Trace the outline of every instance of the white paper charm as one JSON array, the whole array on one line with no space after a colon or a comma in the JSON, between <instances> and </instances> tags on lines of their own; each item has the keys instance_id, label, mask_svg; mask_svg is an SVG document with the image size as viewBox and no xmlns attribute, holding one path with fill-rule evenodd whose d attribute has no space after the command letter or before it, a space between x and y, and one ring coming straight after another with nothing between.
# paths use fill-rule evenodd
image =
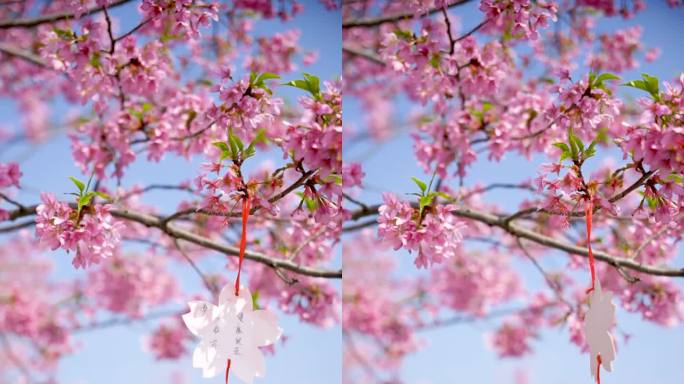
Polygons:
<instances>
[{"instance_id":1,"label":"white paper charm","mask_svg":"<svg viewBox=\"0 0 684 384\"><path fill-rule=\"evenodd\" d=\"M589 309L585 318L584 329L586 341L589 347L590 355L590 368L592 377L596 379L598 372L598 365L597 356L601 355L601 364L608 372L612 371L612 362L615 360L616 354L614 339L610 331L616 321L615 314L615 306L612 302L612 294L601 290L600 281L596 279L595 287L589 298Z\"/></svg>"},{"instance_id":2,"label":"white paper charm","mask_svg":"<svg viewBox=\"0 0 684 384\"><path fill-rule=\"evenodd\" d=\"M244 383L252 384L254 377L263 377L265 373L265 364L263 355L258 347L265 346L272 344L280 338L282 331L277 324L276 314L266 310L254 310L251 294L247 288L241 286L239 298L235 296L232 285L227 285L220 293L218 306L202 301L189 301L190 312L181 316L190 331L201 339L193 354L193 367L202 368L204 378L210 378L225 370L228 359L231 359L231 372Z\"/></svg>"}]
</instances>

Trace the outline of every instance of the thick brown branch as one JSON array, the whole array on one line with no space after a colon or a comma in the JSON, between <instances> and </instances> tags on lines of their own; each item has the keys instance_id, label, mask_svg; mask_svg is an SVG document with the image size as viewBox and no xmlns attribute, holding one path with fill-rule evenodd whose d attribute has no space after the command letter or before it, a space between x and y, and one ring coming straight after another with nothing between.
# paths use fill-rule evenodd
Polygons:
<instances>
[{"instance_id":1,"label":"thick brown branch","mask_svg":"<svg viewBox=\"0 0 684 384\"><path fill-rule=\"evenodd\" d=\"M545 246L584 257L588 257L588 249L584 247L579 246L541 234L532 230L507 222L505 218L488 213L472 210L466 207L454 209L452 212L454 215L486 224L493 227L497 227L514 236L526 239ZM597 260L607 263L618 269L623 268L651 275L678 277L684 277L684 268L673 268L662 266L655 266L643 264L627 258L612 256L605 252L597 250L593 250L594 255ZM370 206L366 209L359 210L351 214L352 220L357 220L363 217L375 215L378 213L379 205Z\"/></svg>"},{"instance_id":2,"label":"thick brown branch","mask_svg":"<svg viewBox=\"0 0 684 384\"><path fill-rule=\"evenodd\" d=\"M222 244L213 240L167 223L161 218L141 213L129 211L125 209L112 209L110 212L113 217L138 223L150 227L157 228L172 238L184 240L197 245L226 254L233 257L239 257L239 248ZM342 278L342 270L330 270L301 265L288 260L275 258L269 256L261 253L247 250L244 258L264 264L272 268L287 270L302 275L325 278ZM10 220L28 216L34 215L37 206L35 205L10 212Z\"/></svg>"},{"instance_id":3,"label":"thick brown branch","mask_svg":"<svg viewBox=\"0 0 684 384\"><path fill-rule=\"evenodd\" d=\"M149 227L154 227L158 228L171 237L181 239L199 245L206 248L221 252L235 257L239 256L239 248L218 243L208 238L196 234L169 224L164 224L162 219L140 213L132 212L125 210L114 209L110 211L113 217L134 221ZM245 253L245 258L275 268L283 269L300 274L314 277L333 278L342 278L342 270L326 270L300 265L293 262L281 259L272 258L264 254L248 250Z\"/></svg>"}]
</instances>

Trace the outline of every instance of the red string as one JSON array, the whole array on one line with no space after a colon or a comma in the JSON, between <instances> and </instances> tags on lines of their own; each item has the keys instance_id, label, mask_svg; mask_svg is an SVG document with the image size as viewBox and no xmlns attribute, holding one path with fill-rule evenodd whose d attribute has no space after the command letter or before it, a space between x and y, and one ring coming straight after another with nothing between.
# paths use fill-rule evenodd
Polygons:
<instances>
[{"instance_id":1,"label":"red string","mask_svg":"<svg viewBox=\"0 0 684 384\"><path fill-rule=\"evenodd\" d=\"M240 276L246 247L247 233L247 223L250 210L250 200L249 196L243 198L242 215L242 231L240 244L239 263L238 267L238 271L235 283L235 295L239 297L240 283Z\"/></svg>"},{"instance_id":2,"label":"red string","mask_svg":"<svg viewBox=\"0 0 684 384\"><path fill-rule=\"evenodd\" d=\"M231 359L227 359L227 366L225 374L225 383L228 384L229 380L229 372L231 365Z\"/></svg>"},{"instance_id":3,"label":"red string","mask_svg":"<svg viewBox=\"0 0 684 384\"><path fill-rule=\"evenodd\" d=\"M593 205L590 199L587 203L585 207L586 222L587 244L589 256L590 269L591 275L591 287L587 290L587 294L593 291L595 287L596 272L595 271L595 261L593 253L591 246L591 235L592 225Z\"/></svg>"},{"instance_id":4,"label":"red string","mask_svg":"<svg viewBox=\"0 0 684 384\"><path fill-rule=\"evenodd\" d=\"M600 355L597 355L597 363L598 361L597 370L597 374L596 376L597 380L597 384L600 384L601 380L600 379L600 372L602 360Z\"/></svg>"},{"instance_id":5,"label":"red string","mask_svg":"<svg viewBox=\"0 0 684 384\"><path fill-rule=\"evenodd\" d=\"M238 271L235 283L235 295L239 297L240 287L240 278L242 266L244 258L244 254L246 249L247 231L247 223L250 211L250 196L243 197L242 214L242 231L240 245L239 258ZM225 375L225 383L228 384L229 376L229 372L231 365L231 359L227 359L227 365Z\"/></svg>"}]
</instances>

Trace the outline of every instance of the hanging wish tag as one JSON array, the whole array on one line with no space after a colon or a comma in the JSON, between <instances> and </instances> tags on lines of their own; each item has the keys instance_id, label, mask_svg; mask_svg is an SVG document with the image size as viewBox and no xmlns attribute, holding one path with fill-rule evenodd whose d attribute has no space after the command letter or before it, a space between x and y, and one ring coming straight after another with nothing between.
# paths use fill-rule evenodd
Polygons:
<instances>
[{"instance_id":1,"label":"hanging wish tag","mask_svg":"<svg viewBox=\"0 0 684 384\"><path fill-rule=\"evenodd\" d=\"M596 279L595 286L589 297L589 309L585 318L584 329L586 341L589 347L590 355L590 368L592 377L600 384L600 369L602 365L608 372L612 371L612 362L615 360L616 354L614 339L610 332L616 320L615 315L615 306L612 302L612 294L609 292L603 292L600 285L600 281Z\"/></svg>"},{"instance_id":2,"label":"hanging wish tag","mask_svg":"<svg viewBox=\"0 0 684 384\"><path fill-rule=\"evenodd\" d=\"M236 377L245 383L249 384L253 382L254 377L263 377L265 373L265 364L263 355L259 347L271 345L280 338L282 331L278 326L276 315L268 310L254 310L251 294L247 288L241 286L237 297L232 286L225 286L220 294L218 306L202 301L189 301L190 312L182 316L185 323L190 331L201 339L193 354L193 367L202 368L204 378L214 377L226 367L226 362L230 361L229 366Z\"/></svg>"}]
</instances>

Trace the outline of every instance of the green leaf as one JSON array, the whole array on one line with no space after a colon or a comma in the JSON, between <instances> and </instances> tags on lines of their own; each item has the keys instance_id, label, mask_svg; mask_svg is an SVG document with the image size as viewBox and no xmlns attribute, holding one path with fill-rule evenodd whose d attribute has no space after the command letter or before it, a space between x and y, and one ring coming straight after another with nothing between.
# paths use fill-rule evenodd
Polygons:
<instances>
[{"instance_id":1,"label":"green leaf","mask_svg":"<svg viewBox=\"0 0 684 384\"><path fill-rule=\"evenodd\" d=\"M640 80L633 80L623 84L621 85L635 88L648 92L648 89L644 81Z\"/></svg>"},{"instance_id":2,"label":"green leaf","mask_svg":"<svg viewBox=\"0 0 684 384\"><path fill-rule=\"evenodd\" d=\"M597 144L597 140L593 140L590 144L586 151L584 153L584 159L587 159L594 156L596 154L596 150L595 147Z\"/></svg>"},{"instance_id":3,"label":"green leaf","mask_svg":"<svg viewBox=\"0 0 684 384\"><path fill-rule=\"evenodd\" d=\"M272 94L271 90L265 83L266 80L273 79L277 79L281 77L276 74L267 72L260 74L253 72L250 75L250 86L263 89L268 93Z\"/></svg>"},{"instance_id":4,"label":"green leaf","mask_svg":"<svg viewBox=\"0 0 684 384\"><path fill-rule=\"evenodd\" d=\"M435 195L440 197L448 201L450 201L454 200L454 198L448 194L443 192L439 192L439 191L437 192L433 192Z\"/></svg>"},{"instance_id":5,"label":"green leaf","mask_svg":"<svg viewBox=\"0 0 684 384\"><path fill-rule=\"evenodd\" d=\"M570 136L570 140L574 141L579 153L583 153L584 151L585 146L584 145L580 138L575 135L571 131Z\"/></svg>"},{"instance_id":6,"label":"green leaf","mask_svg":"<svg viewBox=\"0 0 684 384\"><path fill-rule=\"evenodd\" d=\"M71 30L62 29L58 28L53 28L53 32L55 32L59 38L63 39L68 40L73 40L75 37L75 33Z\"/></svg>"},{"instance_id":7,"label":"green leaf","mask_svg":"<svg viewBox=\"0 0 684 384\"><path fill-rule=\"evenodd\" d=\"M654 77L644 73L642 76L642 80L633 80L621 85L639 89L648 92L655 100L659 99L659 81L657 77Z\"/></svg>"},{"instance_id":8,"label":"green leaf","mask_svg":"<svg viewBox=\"0 0 684 384\"><path fill-rule=\"evenodd\" d=\"M111 198L108 194L98 191L93 192L99 197L105 200L110 200Z\"/></svg>"},{"instance_id":9,"label":"green leaf","mask_svg":"<svg viewBox=\"0 0 684 384\"><path fill-rule=\"evenodd\" d=\"M260 309L258 302L260 295L259 290L255 290L251 295L253 307L256 310Z\"/></svg>"},{"instance_id":10,"label":"green leaf","mask_svg":"<svg viewBox=\"0 0 684 384\"><path fill-rule=\"evenodd\" d=\"M654 77L644 73L642 76L648 92L656 98L659 93L659 81L657 77Z\"/></svg>"},{"instance_id":11,"label":"green leaf","mask_svg":"<svg viewBox=\"0 0 684 384\"><path fill-rule=\"evenodd\" d=\"M77 179L74 177L69 177L69 178L77 187L81 193L82 194L85 188L85 184L81 181Z\"/></svg>"},{"instance_id":12,"label":"green leaf","mask_svg":"<svg viewBox=\"0 0 684 384\"><path fill-rule=\"evenodd\" d=\"M414 34L411 30L407 30L398 29L394 30L394 34L399 38L406 41L410 41L414 38Z\"/></svg>"},{"instance_id":13,"label":"green leaf","mask_svg":"<svg viewBox=\"0 0 684 384\"><path fill-rule=\"evenodd\" d=\"M316 210L317 206L318 205L316 200L306 197L303 199L308 210L312 212Z\"/></svg>"},{"instance_id":14,"label":"green leaf","mask_svg":"<svg viewBox=\"0 0 684 384\"><path fill-rule=\"evenodd\" d=\"M272 73L267 72L263 73L257 78L256 83L258 85L263 85L266 80L275 79L279 79L280 77L279 75Z\"/></svg>"},{"instance_id":15,"label":"green leaf","mask_svg":"<svg viewBox=\"0 0 684 384\"><path fill-rule=\"evenodd\" d=\"M320 93L320 79L316 76L307 73L303 73L303 75L309 85L309 89L313 95L319 95Z\"/></svg>"},{"instance_id":16,"label":"green leaf","mask_svg":"<svg viewBox=\"0 0 684 384\"><path fill-rule=\"evenodd\" d=\"M604 73L599 75L593 80L593 84L592 82L590 82L590 86L594 88L598 88L603 90L609 94L613 93L605 86L604 82L608 80L617 80L621 79L616 75L611 73Z\"/></svg>"},{"instance_id":17,"label":"green leaf","mask_svg":"<svg viewBox=\"0 0 684 384\"><path fill-rule=\"evenodd\" d=\"M674 183L679 184L681 185L684 181L684 176L680 174L672 173L666 177L666 180L676 182Z\"/></svg>"},{"instance_id":18,"label":"green leaf","mask_svg":"<svg viewBox=\"0 0 684 384\"><path fill-rule=\"evenodd\" d=\"M243 151L244 147L243 143L239 137L233 133L232 129L230 129L229 132L229 142L231 149L234 154L236 154Z\"/></svg>"},{"instance_id":19,"label":"green leaf","mask_svg":"<svg viewBox=\"0 0 684 384\"><path fill-rule=\"evenodd\" d=\"M569 130L569 137L570 153L571 157L573 160L577 159L578 154L579 150L575 141L572 137L573 135L571 130Z\"/></svg>"},{"instance_id":20,"label":"green leaf","mask_svg":"<svg viewBox=\"0 0 684 384\"><path fill-rule=\"evenodd\" d=\"M330 174L325 180L325 182L334 182L334 184L339 185L341 186L343 182L343 179L341 175L335 174Z\"/></svg>"},{"instance_id":21,"label":"green leaf","mask_svg":"<svg viewBox=\"0 0 684 384\"><path fill-rule=\"evenodd\" d=\"M101 64L100 57L100 53L98 52L96 52L90 57L89 64L92 66L96 68L100 68Z\"/></svg>"},{"instance_id":22,"label":"green leaf","mask_svg":"<svg viewBox=\"0 0 684 384\"><path fill-rule=\"evenodd\" d=\"M622 79L618 76L614 74L610 73L604 73L600 75L597 80L598 82L602 82L608 80L618 80Z\"/></svg>"},{"instance_id":23,"label":"green leaf","mask_svg":"<svg viewBox=\"0 0 684 384\"><path fill-rule=\"evenodd\" d=\"M433 193L428 195L422 196L419 201L419 212L421 216L425 207L426 207L433 203L434 197Z\"/></svg>"},{"instance_id":24,"label":"green leaf","mask_svg":"<svg viewBox=\"0 0 684 384\"><path fill-rule=\"evenodd\" d=\"M593 84L598 87L602 87L603 86L603 82L609 80L620 80L620 77L614 74L610 73L604 73L596 77L596 78Z\"/></svg>"},{"instance_id":25,"label":"green leaf","mask_svg":"<svg viewBox=\"0 0 684 384\"><path fill-rule=\"evenodd\" d=\"M423 194L427 189L427 184L424 182L415 177L411 177L411 178L413 181L420 189Z\"/></svg>"},{"instance_id":26,"label":"green leaf","mask_svg":"<svg viewBox=\"0 0 684 384\"><path fill-rule=\"evenodd\" d=\"M232 158L232 153L233 153L226 143L221 141L216 141L211 144L220 149L222 154L220 159L223 160L227 158Z\"/></svg>"},{"instance_id":27,"label":"green leaf","mask_svg":"<svg viewBox=\"0 0 684 384\"><path fill-rule=\"evenodd\" d=\"M141 121L143 120L143 113L139 111L137 111L133 109L128 109L129 114L134 117Z\"/></svg>"},{"instance_id":28,"label":"green leaf","mask_svg":"<svg viewBox=\"0 0 684 384\"><path fill-rule=\"evenodd\" d=\"M439 53L433 53L431 56L429 63L433 68L438 69L440 68L440 64L441 56Z\"/></svg>"},{"instance_id":29,"label":"green leaf","mask_svg":"<svg viewBox=\"0 0 684 384\"><path fill-rule=\"evenodd\" d=\"M89 193L82 195L78 200L77 205L78 205L77 209L79 214L80 214L81 210L90 203L95 195L95 193L93 192L89 192Z\"/></svg>"},{"instance_id":30,"label":"green leaf","mask_svg":"<svg viewBox=\"0 0 684 384\"><path fill-rule=\"evenodd\" d=\"M309 91L307 82L304 80L294 80L287 82L282 85L295 87L306 91Z\"/></svg>"},{"instance_id":31,"label":"green leaf","mask_svg":"<svg viewBox=\"0 0 684 384\"><path fill-rule=\"evenodd\" d=\"M254 155L256 151L255 149L255 145L261 143L265 143L269 142L265 135L265 130L263 129L259 129L256 136L255 137L250 143L247 148L245 152L245 158L250 157Z\"/></svg>"},{"instance_id":32,"label":"green leaf","mask_svg":"<svg viewBox=\"0 0 684 384\"><path fill-rule=\"evenodd\" d=\"M310 93L316 98L320 98L320 79L317 77L307 73L303 73L304 79L302 80L292 80L282 85L295 87L306 91Z\"/></svg>"},{"instance_id":33,"label":"green leaf","mask_svg":"<svg viewBox=\"0 0 684 384\"><path fill-rule=\"evenodd\" d=\"M482 112L485 113L492 109L493 108L493 104L491 102L485 101L483 102L482 103Z\"/></svg>"},{"instance_id":34,"label":"green leaf","mask_svg":"<svg viewBox=\"0 0 684 384\"><path fill-rule=\"evenodd\" d=\"M224 142L220 141L216 141L211 144L223 151L229 150L228 145Z\"/></svg>"},{"instance_id":35,"label":"green leaf","mask_svg":"<svg viewBox=\"0 0 684 384\"><path fill-rule=\"evenodd\" d=\"M566 143L558 142L557 143L553 143L554 146L558 148L563 152L570 152L570 150L567 144Z\"/></svg>"},{"instance_id":36,"label":"green leaf","mask_svg":"<svg viewBox=\"0 0 684 384\"><path fill-rule=\"evenodd\" d=\"M229 132L229 141L228 141L233 158L236 158L238 152L237 141L236 143L235 137L232 133L232 129L230 129Z\"/></svg>"}]
</instances>

